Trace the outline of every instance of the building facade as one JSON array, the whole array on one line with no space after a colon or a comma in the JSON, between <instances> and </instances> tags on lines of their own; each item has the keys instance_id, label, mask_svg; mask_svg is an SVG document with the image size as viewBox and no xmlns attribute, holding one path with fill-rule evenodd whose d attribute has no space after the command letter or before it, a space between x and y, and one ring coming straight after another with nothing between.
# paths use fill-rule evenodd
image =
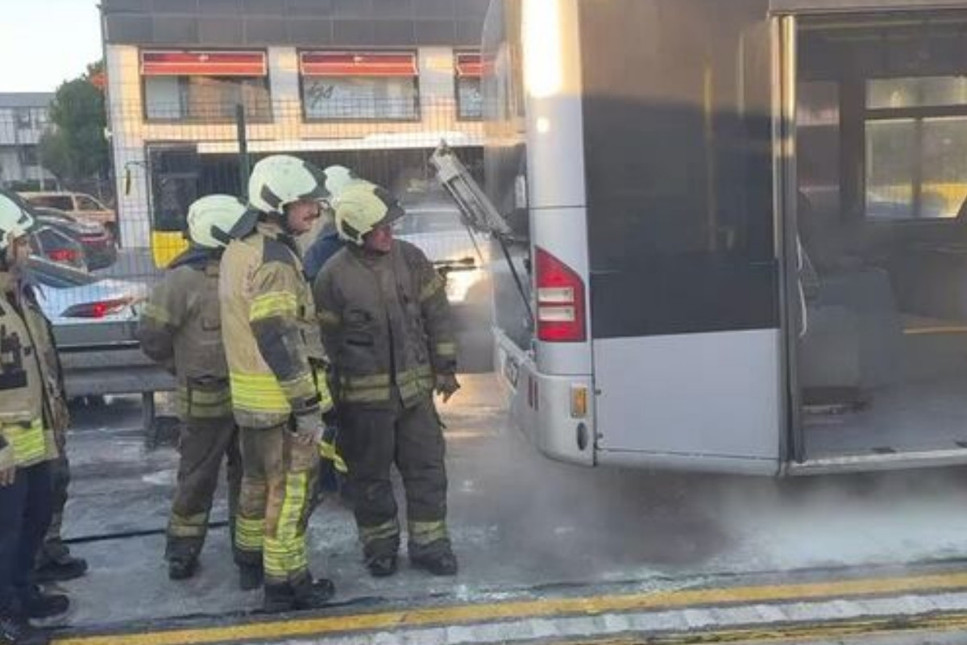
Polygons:
<instances>
[{"instance_id":1,"label":"building facade","mask_svg":"<svg viewBox=\"0 0 967 645\"><path fill-rule=\"evenodd\" d=\"M6 186L34 182L41 186L48 184L52 189L55 178L40 165L38 150L38 143L49 122L49 106L54 97L54 93L21 93L0 93L0 184Z\"/></svg>"},{"instance_id":2,"label":"building facade","mask_svg":"<svg viewBox=\"0 0 967 645\"><path fill-rule=\"evenodd\" d=\"M246 165L263 155L278 152L298 154L323 166L339 162L401 194L426 179L426 157L442 139L477 156L481 144L479 39L488 0L103 0L101 7L108 85L109 127L117 181L117 205L122 238L128 246L150 246L155 231L181 228L186 207L196 196L212 192L242 193Z\"/></svg>"}]
</instances>

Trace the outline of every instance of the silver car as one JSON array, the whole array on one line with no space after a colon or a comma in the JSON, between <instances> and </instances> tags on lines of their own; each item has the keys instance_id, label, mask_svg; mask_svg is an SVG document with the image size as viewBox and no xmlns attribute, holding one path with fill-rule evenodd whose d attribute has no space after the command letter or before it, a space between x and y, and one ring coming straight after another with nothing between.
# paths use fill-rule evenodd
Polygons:
<instances>
[{"instance_id":1,"label":"silver car","mask_svg":"<svg viewBox=\"0 0 967 645\"><path fill-rule=\"evenodd\" d=\"M40 306L53 325L53 333L64 370L67 394L71 397L79 397L126 393L147 393L172 389L174 382L171 376L148 359L140 350L136 335L140 304L149 294L149 285L143 282L97 276L35 255L29 261L26 277L36 290Z\"/></svg>"}]
</instances>

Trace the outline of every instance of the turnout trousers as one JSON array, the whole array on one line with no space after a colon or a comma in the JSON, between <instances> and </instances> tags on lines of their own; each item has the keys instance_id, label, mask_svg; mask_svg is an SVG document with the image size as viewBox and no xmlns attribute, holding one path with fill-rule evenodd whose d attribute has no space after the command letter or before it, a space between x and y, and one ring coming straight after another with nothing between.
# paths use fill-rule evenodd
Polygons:
<instances>
[{"instance_id":1,"label":"turnout trousers","mask_svg":"<svg viewBox=\"0 0 967 645\"><path fill-rule=\"evenodd\" d=\"M306 532L318 470L318 446L305 446L297 443L286 425L259 429L241 428L241 446L243 473L235 538L236 560L239 564L251 566L262 564L266 586L295 585L309 578Z\"/></svg>"},{"instance_id":2,"label":"turnout trousers","mask_svg":"<svg viewBox=\"0 0 967 645\"><path fill-rule=\"evenodd\" d=\"M347 464L354 495L355 518L366 562L397 553L400 543L400 528L397 505L391 480L391 469L394 463L403 480L407 510L408 550L411 557L429 556L450 548L446 519L447 507L447 478L444 460L445 444L441 424L432 400L428 395L409 407L403 406L398 393L394 393L391 404L379 406L343 405L340 414L340 449Z\"/></svg>"},{"instance_id":3,"label":"turnout trousers","mask_svg":"<svg viewBox=\"0 0 967 645\"><path fill-rule=\"evenodd\" d=\"M179 446L180 456L177 488L172 505L167 531L166 559L193 560L197 558L202 549L208 529L209 518L223 460L226 462L226 478L228 486L229 519L232 535L234 536L239 493L242 479L242 463L239 445L238 431L233 417L189 418L182 424Z\"/></svg>"},{"instance_id":4,"label":"turnout trousers","mask_svg":"<svg viewBox=\"0 0 967 645\"><path fill-rule=\"evenodd\" d=\"M30 584L30 575L38 552L50 523L53 505L52 490L51 462L46 461L27 467L18 467L14 484L0 488L0 612L11 611L18 601L27 591Z\"/></svg>"}]
</instances>

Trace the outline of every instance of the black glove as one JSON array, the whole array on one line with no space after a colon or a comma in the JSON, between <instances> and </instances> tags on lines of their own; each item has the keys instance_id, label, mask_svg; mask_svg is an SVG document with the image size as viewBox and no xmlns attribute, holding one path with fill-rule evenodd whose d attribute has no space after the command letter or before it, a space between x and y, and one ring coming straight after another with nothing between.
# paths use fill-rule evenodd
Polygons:
<instances>
[{"instance_id":1,"label":"black glove","mask_svg":"<svg viewBox=\"0 0 967 645\"><path fill-rule=\"evenodd\" d=\"M436 376L435 392L443 396L443 402L446 403L457 390L461 387L454 374L440 374Z\"/></svg>"}]
</instances>

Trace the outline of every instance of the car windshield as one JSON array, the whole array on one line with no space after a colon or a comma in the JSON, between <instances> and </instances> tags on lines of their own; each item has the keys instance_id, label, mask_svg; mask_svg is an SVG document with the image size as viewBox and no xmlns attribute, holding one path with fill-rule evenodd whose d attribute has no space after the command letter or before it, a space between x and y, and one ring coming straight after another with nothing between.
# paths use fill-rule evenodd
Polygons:
<instances>
[{"instance_id":1,"label":"car windshield","mask_svg":"<svg viewBox=\"0 0 967 645\"><path fill-rule=\"evenodd\" d=\"M51 262L35 255L29 258L26 272L29 280L53 288L67 288L90 285L97 281L97 278L87 273L62 264Z\"/></svg>"},{"instance_id":2,"label":"car windshield","mask_svg":"<svg viewBox=\"0 0 967 645\"><path fill-rule=\"evenodd\" d=\"M464 226L457 211L453 207L437 206L427 206L408 209L406 215L395 223L394 229L397 234L424 234L450 232L463 230Z\"/></svg>"}]
</instances>

